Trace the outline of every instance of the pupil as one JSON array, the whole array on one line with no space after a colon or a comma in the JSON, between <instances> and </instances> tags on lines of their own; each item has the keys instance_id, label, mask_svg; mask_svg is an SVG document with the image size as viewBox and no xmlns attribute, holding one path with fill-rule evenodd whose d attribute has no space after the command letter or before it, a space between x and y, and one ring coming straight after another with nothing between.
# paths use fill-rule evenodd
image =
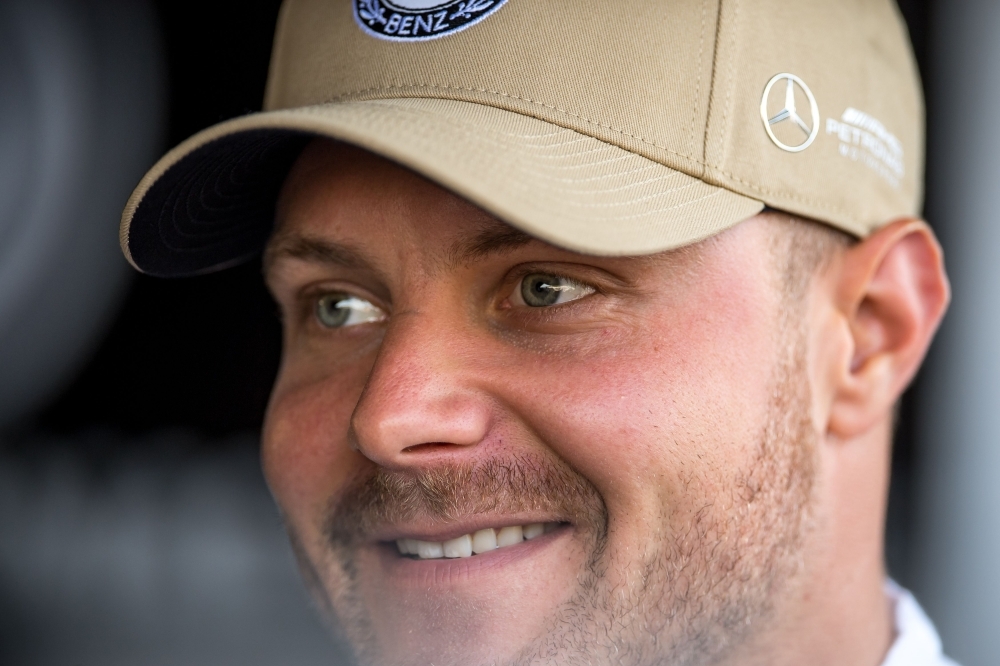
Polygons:
<instances>
[{"instance_id":1,"label":"pupil","mask_svg":"<svg viewBox=\"0 0 1000 666\"><path fill-rule=\"evenodd\" d=\"M556 276L546 275L533 275L527 277L522 284L522 296L526 304L533 307L542 307L555 304L559 300L560 290L556 288L561 286L562 280Z\"/></svg>"},{"instance_id":2,"label":"pupil","mask_svg":"<svg viewBox=\"0 0 1000 666\"><path fill-rule=\"evenodd\" d=\"M343 308L338 306L345 300L342 296L322 297L317 306L317 314L320 321L324 326L332 328L339 327L345 323L349 316L350 312L349 308Z\"/></svg>"}]
</instances>

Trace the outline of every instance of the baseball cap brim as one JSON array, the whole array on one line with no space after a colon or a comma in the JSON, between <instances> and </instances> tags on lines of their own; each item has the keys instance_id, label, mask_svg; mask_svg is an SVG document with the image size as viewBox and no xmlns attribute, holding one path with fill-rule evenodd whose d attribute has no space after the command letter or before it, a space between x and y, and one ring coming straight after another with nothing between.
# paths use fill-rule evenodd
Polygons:
<instances>
[{"instance_id":1,"label":"baseball cap brim","mask_svg":"<svg viewBox=\"0 0 1000 666\"><path fill-rule=\"evenodd\" d=\"M403 165L467 199L515 227L552 244L586 254L610 256L643 255L687 245L720 232L763 210L764 204L581 133L519 113L477 103L442 99L409 98L335 103L253 114L216 125L190 138L162 158L139 183L123 213L120 240L127 259L140 271L159 276L182 276L210 272L244 261L261 251L273 227L275 202L286 174L306 143L319 136L354 144Z\"/></svg>"}]
</instances>

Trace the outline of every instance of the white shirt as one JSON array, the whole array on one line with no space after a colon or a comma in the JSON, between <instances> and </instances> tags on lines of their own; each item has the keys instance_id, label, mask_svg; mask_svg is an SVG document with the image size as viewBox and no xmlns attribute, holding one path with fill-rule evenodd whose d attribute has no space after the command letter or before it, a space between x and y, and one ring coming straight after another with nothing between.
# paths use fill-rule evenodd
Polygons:
<instances>
[{"instance_id":1,"label":"white shirt","mask_svg":"<svg viewBox=\"0 0 1000 666\"><path fill-rule=\"evenodd\" d=\"M958 666L955 662L943 655L941 641L932 623L911 593L901 587L892 581L887 581L884 591L894 605L896 638L881 666Z\"/></svg>"}]
</instances>

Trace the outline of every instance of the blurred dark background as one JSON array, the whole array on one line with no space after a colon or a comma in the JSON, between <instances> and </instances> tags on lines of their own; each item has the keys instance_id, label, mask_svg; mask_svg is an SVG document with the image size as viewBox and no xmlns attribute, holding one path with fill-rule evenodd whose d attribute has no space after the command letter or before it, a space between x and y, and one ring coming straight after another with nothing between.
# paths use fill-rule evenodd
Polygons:
<instances>
[{"instance_id":1,"label":"blurred dark background","mask_svg":"<svg viewBox=\"0 0 1000 666\"><path fill-rule=\"evenodd\" d=\"M117 247L117 216L139 177L165 150L215 122L261 109L278 0L0 0L0 267L9 252L35 252L37 264L64 264L69 253L92 246L100 259L92 266L0 273L0 555L0 665L314 665L339 661L302 587L277 512L259 471L257 448L258 431L280 353L280 334L274 308L255 264L195 279L166 281L138 275L125 264ZM56 200L60 207L38 210L23 192L44 169L67 161L85 176L55 182L41 199ZM62 247L51 241L58 228L36 237L9 220L31 219L37 227L43 217L56 217L63 227L90 225L96 238L79 237ZM25 165L30 153L58 132L95 135L101 145L53 146L49 162ZM83 119L46 117L44 107L54 104L75 110ZM83 208L97 210L96 219L74 219ZM15 289L27 295L22 304L4 296ZM116 171L110 162L128 163Z\"/></svg>"},{"instance_id":2,"label":"blurred dark background","mask_svg":"<svg viewBox=\"0 0 1000 666\"><path fill-rule=\"evenodd\" d=\"M256 263L197 279L163 280L133 274L116 254L102 288L77 296L64 285L85 282L75 275L28 281L22 290L53 306L38 330L58 327L71 343L53 339L41 358L30 356L35 347L0 327L0 375L28 371L58 354L48 349L75 349L50 382L31 389L32 407L10 418L0 442L0 664L310 664L337 661L298 583L277 515L256 465L257 436L280 353L279 324ZM957 301L931 359L901 403L886 544L891 574L918 594L941 629L948 651L969 666L994 664L1000 641L990 627L1000 623L1000 529L989 513L1000 509L1000 498L957 492L977 472L988 487L1000 471L1000 459L981 457L996 448L996 432L963 411L969 404L991 414L1000 403L994 378L996 343L971 338L962 331L996 332L995 320L975 319L984 306L959 290L970 283L999 286L995 273L953 272ZM122 91L106 93L123 119L104 133L118 133L131 162L119 177L99 230L114 245L118 211L144 170L164 151L204 127L261 108L278 0L91 0L0 0L0 26L58 24L55 36L87 32L96 72L114 61L130 62L139 100ZM985 128L1000 109L1000 83L986 82L1000 59L991 49L990 25L1000 32L1000 17L989 1L900 0L923 74L928 101L928 217L942 238L952 269L969 247L1000 249L997 239L954 230L967 217L991 218L973 205L979 193L991 191L989 178L971 183L954 165L967 164L982 138L954 135L955 106L979 90L975 114ZM0 86L27 85L17 73L41 71L4 44L0 31ZM0 248L20 237L2 227L6 200L20 204L10 175L0 159ZM0 100L0 158L18 132L11 120L32 115ZM970 367L985 373L982 386L958 390ZM972 343L994 344L989 358L966 353ZM999 176L998 165L983 157L976 173ZM0 317L26 321L4 312L4 274L0 271ZM0 403L29 402L26 389ZM982 299L997 294L981 287Z\"/></svg>"},{"instance_id":3,"label":"blurred dark background","mask_svg":"<svg viewBox=\"0 0 1000 666\"><path fill-rule=\"evenodd\" d=\"M258 429L280 355L280 333L271 300L265 291L257 265L252 264L209 276L170 281L135 275L118 318L81 374L37 420L39 428L66 434L97 426L109 426L132 435L166 427L190 428L211 436ZM205 127L261 108L279 0L246 0L238 2L214 0L160 0L154 3L164 46L168 89L166 147L173 146Z\"/></svg>"}]
</instances>

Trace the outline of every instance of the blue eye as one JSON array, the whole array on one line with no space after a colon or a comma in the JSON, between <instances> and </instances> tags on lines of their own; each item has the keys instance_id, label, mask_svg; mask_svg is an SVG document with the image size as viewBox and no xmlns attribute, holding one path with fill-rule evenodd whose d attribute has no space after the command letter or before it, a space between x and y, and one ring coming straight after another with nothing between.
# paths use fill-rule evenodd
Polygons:
<instances>
[{"instance_id":1,"label":"blue eye","mask_svg":"<svg viewBox=\"0 0 1000 666\"><path fill-rule=\"evenodd\" d=\"M570 302L585 297L595 291L592 287L570 279L559 276L546 274L531 274L522 278L519 287L515 292L515 296L520 296L519 300L529 307L546 307Z\"/></svg>"},{"instance_id":2,"label":"blue eye","mask_svg":"<svg viewBox=\"0 0 1000 666\"><path fill-rule=\"evenodd\" d=\"M323 295L316 303L315 316L322 327L333 329L368 323L382 321L385 317L385 313L378 307L366 300L344 293L332 293Z\"/></svg>"}]
</instances>

